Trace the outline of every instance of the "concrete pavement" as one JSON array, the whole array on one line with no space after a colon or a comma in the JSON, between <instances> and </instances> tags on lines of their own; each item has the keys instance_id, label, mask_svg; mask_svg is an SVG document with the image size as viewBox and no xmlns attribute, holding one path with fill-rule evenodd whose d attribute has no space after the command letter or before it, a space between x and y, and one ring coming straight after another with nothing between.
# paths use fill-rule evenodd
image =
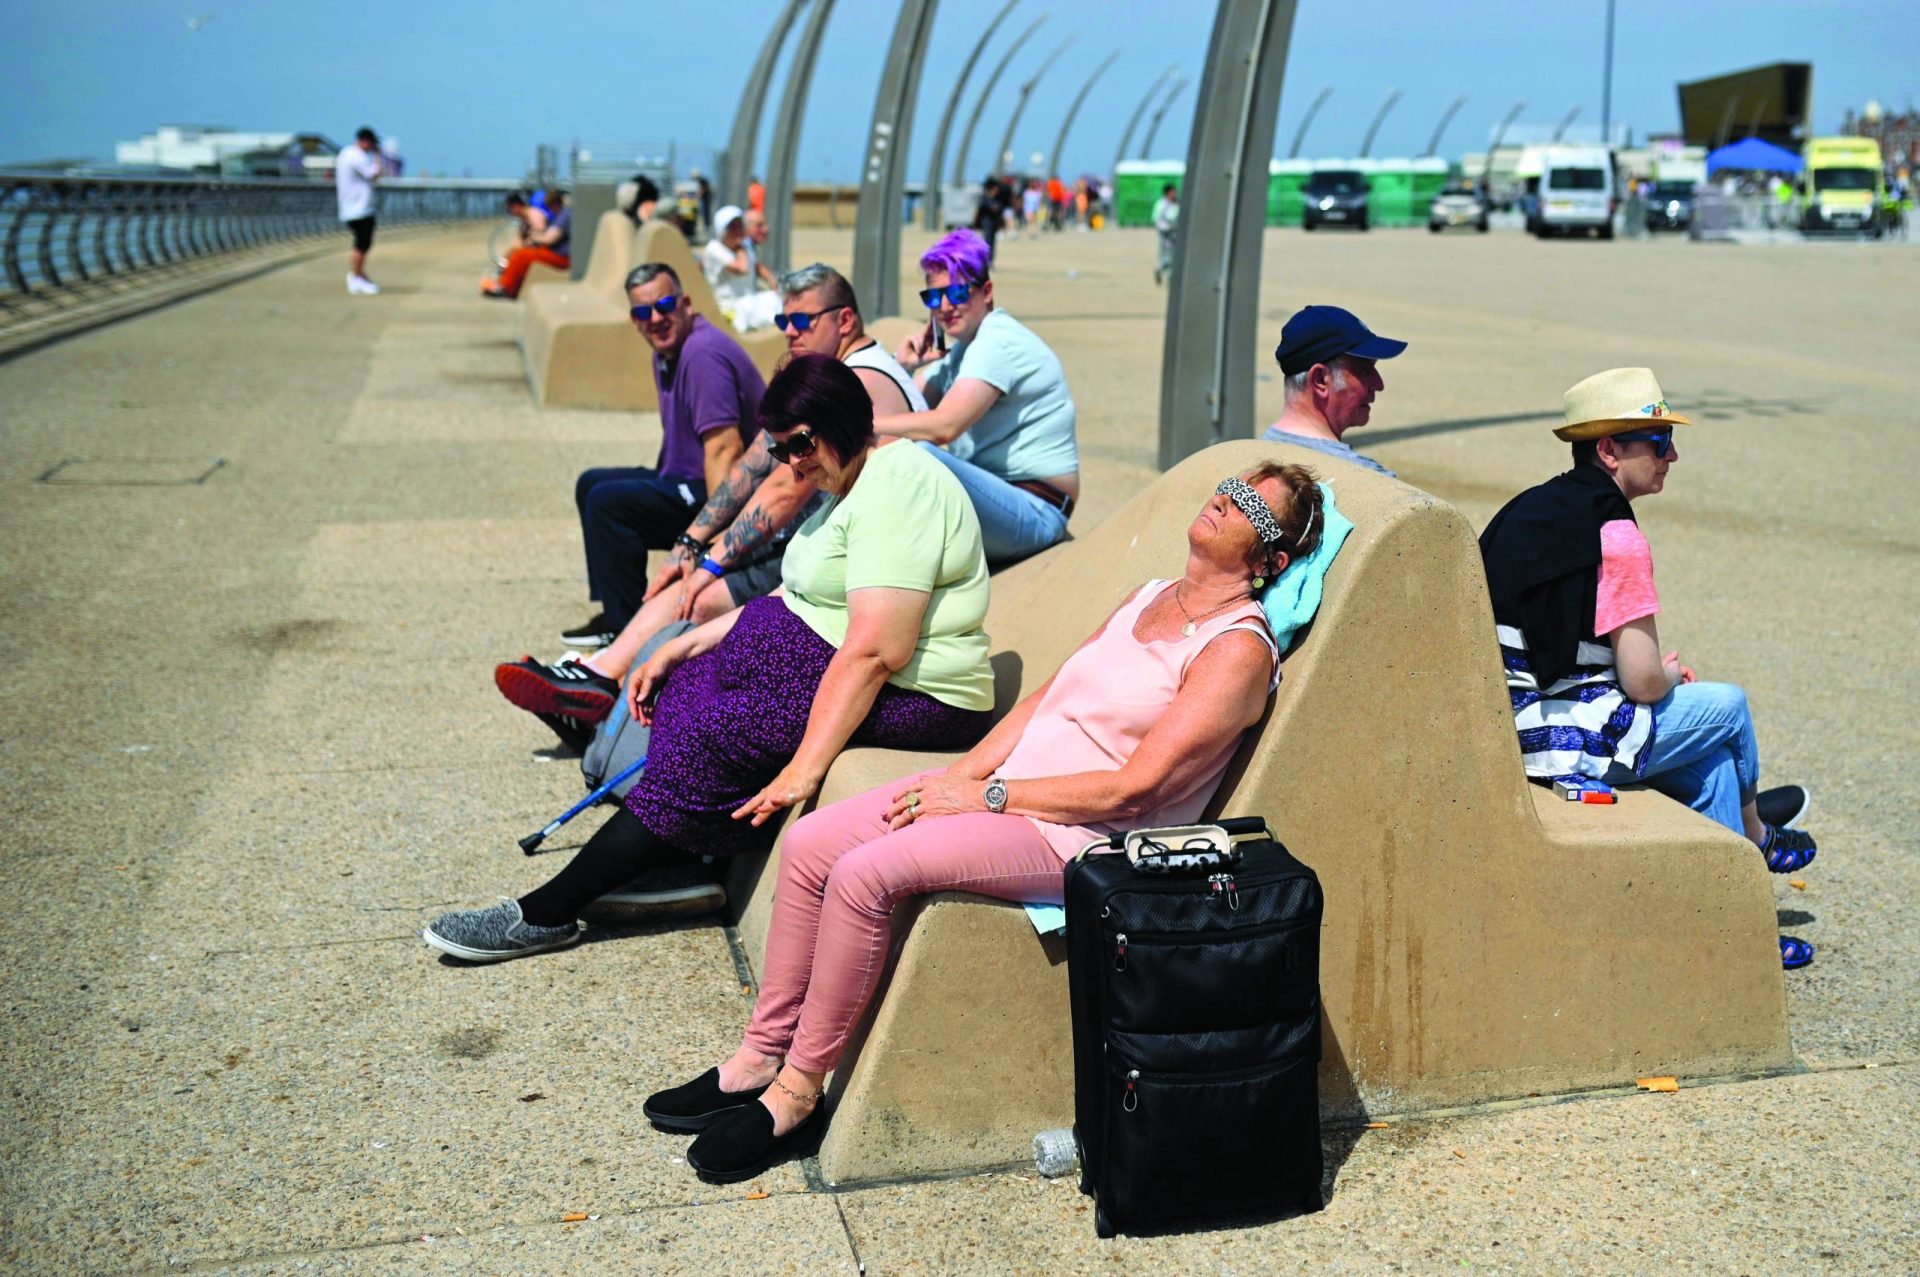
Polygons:
<instances>
[{"instance_id":1,"label":"concrete pavement","mask_svg":"<svg viewBox=\"0 0 1920 1277\"><path fill-rule=\"evenodd\" d=\"M304 263L0 364L0 629L7 910L0 1262L22 1271L852 1272L1265 1270L1290 1259L1361 1270L1911 1271L1920 1258L1913 1169L1920 1150L1920 936L1912 666L1920 532L1906 488L1917 458L1908 349L1920 322L1920 257L1897 245L1716 246L1270 233L1259 346L1270 349L1284 315L1309 300L1349 305L1379 331L1412 340L1358 445L1482 522L1505 496L1562 464L1547 429L1565 385L1604 365L1652 363L1674 405L1697 416L1666 494L1645 506L1670 638L1705 675L1743 683L1755 699L1769 777L1814 783L1822 858L1778 892L1784 925L1822 946L1816 966L1787 979L1801 1075L1687 1088L1675 1096L1617 1092L1328 1133L1332 1202L1322 1215L1245 1230L1099 1244L1073 1185L1018 1173L829 1194L795 1166L728 1190L698 1184L637 1104L731 1050L749 1007L724 932L702 924L607 933L571 951L488 969L437 963L413 934L435 912L525 890L580 841L577 824L529 863L512 844L579 794L578 773L489 684L491 662L555 650L554 633L586 615L570 482L582 466L653 454L657 421L530 406L511 311L472 296L484 248L470 236L425 237L388 249L380 299L346 298L333 261ZM1154 452L1160 313L1147 234L1047 236L1004 244L996 272L1000 301L1056 345L1080 401L1090 526L1145 477ZM846 263L845 237L801 230L795 251ZM1279 411L1277 378L1262 383L1264 416Z\"/></svg>"}]
</instances>

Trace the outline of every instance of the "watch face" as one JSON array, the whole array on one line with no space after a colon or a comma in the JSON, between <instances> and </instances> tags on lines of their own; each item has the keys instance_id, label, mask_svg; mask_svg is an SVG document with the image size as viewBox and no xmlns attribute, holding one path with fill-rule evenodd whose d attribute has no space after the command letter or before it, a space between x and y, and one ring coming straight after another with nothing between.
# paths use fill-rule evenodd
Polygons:
<instances>
[{"instance_id":1,"label":"watch face","mask_svg":"<svg viewBox=\"0 0 1920 1277\"><path fill-rule=\"evenodd\" d=\"M1007 801L1007 790L1004 782L996 780L989 784L985 792L985 800L990 811L999 812L1003 810Z\"/></svg>"}]
</instances>

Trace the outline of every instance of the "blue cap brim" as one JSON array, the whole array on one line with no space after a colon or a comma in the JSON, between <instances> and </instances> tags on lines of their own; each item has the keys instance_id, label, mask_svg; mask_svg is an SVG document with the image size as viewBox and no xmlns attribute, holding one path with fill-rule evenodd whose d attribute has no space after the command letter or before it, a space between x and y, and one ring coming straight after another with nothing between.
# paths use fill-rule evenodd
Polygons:
<instances>
[{"instance_id":1,"label":"blue cap brim","mask_svg":"<svg viewBox=\"0 0 1920 1277\"><path fill-rule=\"evenodd\" d=\"M1356 357L1376 360L1392 358L1404 352L1408 345L1406 341L1391 339L1373 335L1346 353Z\"/></svg>"}]
</instances>

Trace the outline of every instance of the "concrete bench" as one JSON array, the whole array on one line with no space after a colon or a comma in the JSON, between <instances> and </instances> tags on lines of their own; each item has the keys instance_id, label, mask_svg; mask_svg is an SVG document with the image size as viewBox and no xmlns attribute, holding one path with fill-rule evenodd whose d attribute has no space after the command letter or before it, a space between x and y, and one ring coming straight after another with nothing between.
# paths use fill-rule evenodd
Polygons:
<instances>
[{"instance_id":1,"label":"concrete bench","mask_svg":"<svg viewBox=\"0 0 1920 1277\"><path fill-rule=\"evenodd\" d=\"M1285 664L1281 690L1231 767L1214 810L1263 816L1326 887L1321 982L1325 1011L1322 1106L1331 1117L1404 1112L1629 1083L1636 1077L1764 1072L1791 1064L1773 899L1764 865L1747 842L1652 791L1627 792L1614 808L1568 804L1523 778L1474 533L1457 510L1411 487L1335 461L1317 467L1357 527L1333 566L1320 616ZM1018 907L958 894L931 897L896 920L897 960L863 1033L833 1081L839 1108L820 1158L828 1179L842 1183L1015 1164L1028 1158L1031 1134L1072 1121L1072 1077L1064 953L1057 939L1038 937ZM1224 443L1175 467L1089 534L996 576L990 616L1002 710L1041 682L1138 582L1182 571L1185 527L1220 477L1272 456L1270 446ZM829 802L940 761L933 757L854 749L835 763L820 799ZM761 961L779 848L764 866L739 866L740 935L751 962Z\"/></svg>"},{"instance_id":2,"label":"concrete bench","mask_svg":"<svg viewBox=\"0 0 1920 1277\"><path fill-rule=\"evenodd\" d=\"M521 298L521 343L533 396L540 405L639 411L658 410L648 347L633 328L623 281L635 265L652 260L670 265L680 278L688 300L711 323L728 326L683 236L671 225L655 220L636 229L622 213L613 210L601 216L585 276L547 284ZM774 330L737 336L763 375L769 375L786 350L785 340Z\"/></svg>"}]
</instances>

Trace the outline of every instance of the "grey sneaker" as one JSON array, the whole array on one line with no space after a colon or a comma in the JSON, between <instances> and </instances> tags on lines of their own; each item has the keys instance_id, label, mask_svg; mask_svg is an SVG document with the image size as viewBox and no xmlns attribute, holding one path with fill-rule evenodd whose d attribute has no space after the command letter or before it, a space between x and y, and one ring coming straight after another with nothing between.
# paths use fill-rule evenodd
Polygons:
<instances>
[{"instance_id":1,"label":"grey sneaker","mask_svg":"<svg viewBox=\"0 0 1920 1277\"><path fill-rule=\"evenodd\" d=\"M593 925L629 925L716 912L726 905L726 894L721 886L707 878L701 870L690 867L655 870L593 901L580 910L581 918Z\"/></svg>"},{"instance_id":2,"label":"grey sneaker","mask_svg":"<svg viewBox=\"0 0 1920 1277\"><path fill-rule=\"evenodd\" d=\"M573 945L583 936L578 924L553 927L525 923L517 900L509 899L491 908L440 915L421 932L426 943L447 954L471 962L495 962Z\"/></svg>"}]
</instances>

